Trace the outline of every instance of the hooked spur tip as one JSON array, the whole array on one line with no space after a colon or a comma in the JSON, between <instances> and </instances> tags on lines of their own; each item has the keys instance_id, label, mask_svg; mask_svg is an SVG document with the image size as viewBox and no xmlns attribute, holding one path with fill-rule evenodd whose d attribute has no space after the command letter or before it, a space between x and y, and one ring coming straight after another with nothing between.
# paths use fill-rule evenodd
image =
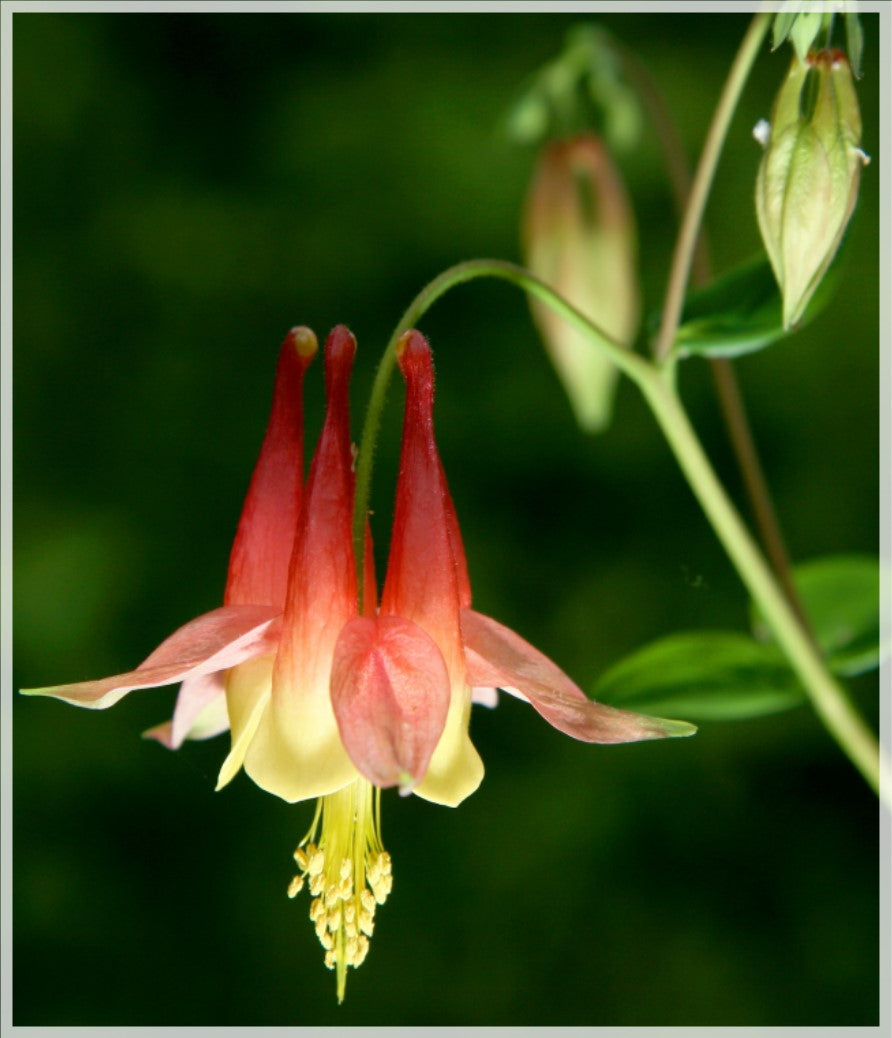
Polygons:
<instances>
[{"instance_id":1,"label":"hooked spur tip","mask_svg":"<svg viewBox=\"0 0 892 1038\"><path fill-rule=\"evenodd\" d=\"M306 326L294 326L288 333L286 339L295 350L297 354L305 363L309 363L318 351L318 341L314 332Z\"/></svg>"},{"instance_id":2,"label":"hooked spur tip","mask_svg":"<svg viewBox=\"0 0 892 1038\"><path fill-rule=\"evenodd\" d=\"M414 329L410 329L404 333L396 343L395 351L398 364L404 377L409 377L412 373L432 372L432 354L430 346L427 340L421 333Z\"/></svg>"},{"instance_id":3,"label":"hooked spur tip","mask_svg":"<svg viewBox=\"0 0 892 1038\"><path fill-rule=\"evenodd\" d=\"M326 359L338 363L344 363L352 361L355 355L357 347L356 337L345 325L339 324L331 331L326 342Z\"/></svg>"}]
</instances>

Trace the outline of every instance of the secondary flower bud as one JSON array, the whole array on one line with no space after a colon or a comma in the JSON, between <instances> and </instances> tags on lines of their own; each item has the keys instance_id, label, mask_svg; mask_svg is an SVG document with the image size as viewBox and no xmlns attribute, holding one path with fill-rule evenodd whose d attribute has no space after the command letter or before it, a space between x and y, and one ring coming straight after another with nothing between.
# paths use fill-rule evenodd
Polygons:
<instances>
[{"instance_id":1,"label":"secondary flower bud","mask_svg":"<svg viewBox=\"0 0 892 1038\"><path fill-rule=\"evenodd\" d=\"M634 216L624 188L603 143L590 133L567 140L553 141L543 151L527 197L523 226L525 260L529 269L574 305L613 339L630 346L638 329L639 313ZM616 368L588 339L540 301L531 302L533 316L548 351L569 396L580 425L591 432L601 429L609 422L617 376Z\"/></svg>"},{"instance_id":2,"label":"secondary flower bud","mask_svg":"<svg viewBox=\"0 0 892 1038\"><path fill-rule=\"evenodd\" d=\"M861 119L849 62L842 51L811 52L804 63L795 58L776 98L765 151L756 178L755 198L758 221L763 240L783 297L783 325L788 329L798 323L836 252L856 202L861 168L869 160L860 147Z\"/></svg>"}]
</instances>

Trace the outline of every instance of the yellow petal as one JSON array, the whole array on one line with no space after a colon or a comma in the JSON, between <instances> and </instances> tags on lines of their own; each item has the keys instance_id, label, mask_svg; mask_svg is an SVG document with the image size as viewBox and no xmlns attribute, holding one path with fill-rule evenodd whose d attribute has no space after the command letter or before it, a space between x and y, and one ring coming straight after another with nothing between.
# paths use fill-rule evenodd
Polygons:
<instances>
[{"instance_id":1,"label":"yellow petal","mask_svg":"<svg viewBox=\"0 0 892 1038\"><path fill-rule=\"evenodd\" d=\"M232 735L231 750L220 770L216 789L220 790L231 781L242 765L262 715L270 699L274 656L268 655L245 662L229 671L226 683L226 698Z\"/></svg>"},{"instance_id":2,"label":"yellow petal","mask_svg":"<svg viewBox=\"0 0 892 1038\"><path fill-rule=\"evenodd\" d=\"M446 806L456 806L479 787L484 773L483 763L468 734L468 729L471 706L470 688L464 682L453 684L451 702L444 729L423 779L412 791L423 799Z\"/></svg>"}]
</instances>

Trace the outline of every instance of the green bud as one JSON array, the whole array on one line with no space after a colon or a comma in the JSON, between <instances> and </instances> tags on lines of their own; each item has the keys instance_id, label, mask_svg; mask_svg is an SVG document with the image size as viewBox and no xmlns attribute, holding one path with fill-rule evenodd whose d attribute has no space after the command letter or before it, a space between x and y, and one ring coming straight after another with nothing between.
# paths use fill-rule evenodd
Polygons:
<instances>
[{"instance_id":1,"label":"green bud","mask_svg":"<svg viewBox=\"0 0 892 1038\"><path fill-rule=\"evenodd\" d=\"M638 329L640 307L636 267L636 238L633 213L624 188L603 143L591 133L549 143L543 151L528 194L523 223L523 240L526 266L620 344L631 345ZM547 350L566 389L580 426L593 433L605 427L610 419L617 375L614 365L587 338L541 302L532 299L531 310Z\"/></svg>"},{"instance_id":2,"label":"green bud","mask_svg":"<svg viewBox=\"0 0 892 1038\"><path fill-rule=\"evenodd\" d=\"M811 52L804 63L795 58L776 98L770 128L756 127L755 135L766 148L756 177L755 200L760 233L783 296L783 323L786 330L796 325L835 255L856 202L861 168L869 160L860 147L861 119L849 62L841 50Z\"/></svg>"}]
</instances>

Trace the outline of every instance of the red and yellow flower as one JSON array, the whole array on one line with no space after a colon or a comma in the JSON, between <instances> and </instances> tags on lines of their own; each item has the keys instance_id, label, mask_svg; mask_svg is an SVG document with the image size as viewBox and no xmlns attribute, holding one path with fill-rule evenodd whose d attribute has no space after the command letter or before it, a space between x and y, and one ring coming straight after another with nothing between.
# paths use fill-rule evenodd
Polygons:
<instances>
[{"instance_id":1,"label":"red and yellow flower","mask_svg":"<svg viewBox=\"0 0 892 1038\"><path fill-rule=\"evenodd\" d=\"M242 768L260 786L289 802L318 799L314 823L294 854L297 870L287 893L293 897L306 884L312 898L310 915L343 999L347 966L358 966L367 954L376 909L391 891L391 863L380 837L380 789L393 787L443 805L456 806L479 786L485 769L468 733L472 702L494 703L498 688L526 701L555 728L588 743L617 743L691 734L694 726L632 713L593 702L553 663L514 632L471 608L471 590L458 522L435 441L433 419L433 369L429 345L417 331L406 332L396 348L407 394L389 561L378 605L368 533L363 570L365 608L361 614L351 528L354 505L353 453L350 441L348 387L356 346L352 334L341 325L330 334L325 347L326 414L305 487L302 483L302 382L317 343L308 329L294 329L286 338L279 361L271 418L240 520L231 556L223 606L184 625L133 671L96 681L28 690L89 708L107 708L131 690L182 682L172 721L148 733L171 747L230 728L232 745L220 771L218 790Z\"/></svg>"}]
</instances>

